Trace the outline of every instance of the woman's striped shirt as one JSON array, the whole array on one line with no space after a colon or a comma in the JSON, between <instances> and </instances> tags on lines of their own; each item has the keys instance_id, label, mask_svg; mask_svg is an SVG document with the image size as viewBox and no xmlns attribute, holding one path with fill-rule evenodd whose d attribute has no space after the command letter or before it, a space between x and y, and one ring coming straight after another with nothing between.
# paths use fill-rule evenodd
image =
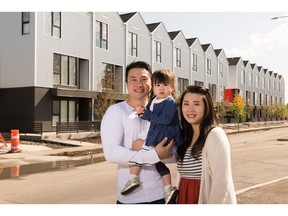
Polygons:
<instances>
[{"instance_id":1,"label":"woman's striped shirt","mask_svg":"<svg viewBox=\"0 0 288 216\"><path fill-rule=\"evenodd\" d=\"M191 156L191 147L189 147L186 151L183 161L178 161L177 166L177 168L179 173L182 178L193 179L201 179L202 160L202 153L201 151L197 158Z\"/></svg>"}]
</instances>

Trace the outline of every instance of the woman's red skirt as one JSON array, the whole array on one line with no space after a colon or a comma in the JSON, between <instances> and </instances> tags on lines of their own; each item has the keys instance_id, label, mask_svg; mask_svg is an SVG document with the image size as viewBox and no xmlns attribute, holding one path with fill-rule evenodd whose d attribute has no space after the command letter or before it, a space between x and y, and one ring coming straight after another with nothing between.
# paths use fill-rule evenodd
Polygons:
<instances>
[{"instance_id":1,"label":"woman's red skirt","mask_svg":"<svg viewBox=\"0 0 288 216\"><path fill-rule=\"evenodd\" d=\"M189 179L181 178L180 180L179 187L179 191L177 204L198 204L199 195L200 189L200 185L201 179Z\"/></svg>"}]
</instances>

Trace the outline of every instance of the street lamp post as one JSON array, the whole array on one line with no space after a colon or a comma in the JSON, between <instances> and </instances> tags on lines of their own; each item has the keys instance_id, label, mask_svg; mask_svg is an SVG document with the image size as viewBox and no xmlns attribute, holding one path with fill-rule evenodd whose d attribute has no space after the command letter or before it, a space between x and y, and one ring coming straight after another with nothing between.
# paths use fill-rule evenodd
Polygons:
<instances>
[{"instance_id":1,"label":"street lamp post","mask_svg":"<svg viewBox=\"0 0 288 216\"><path fill-rule=\"evenodd\" d=\"M278 16L276 17L272 17L271 20L274 20L284 18L288 18L288 16Z\"/></svg>"}]
</instances>

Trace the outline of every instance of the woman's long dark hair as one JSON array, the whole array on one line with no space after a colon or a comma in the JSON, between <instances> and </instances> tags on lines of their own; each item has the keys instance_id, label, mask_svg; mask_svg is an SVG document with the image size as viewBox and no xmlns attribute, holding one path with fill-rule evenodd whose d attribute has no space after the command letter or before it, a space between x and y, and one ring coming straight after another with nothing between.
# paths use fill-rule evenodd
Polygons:
<instances>
[{"instance_id":1,"label":"woman's long dark hair","mask_svg":"<svg viewBox=\"0 0 288 216\"><path fill-rule=\"evenodd\" d=\"M208 89L207 89L202 86L192 85L194 86L188 86L181 95L180 102L181 124L183 132L183 144L179 146L178 150L178 156L180 161L183 161L187 148L191 146L193 136L194 132L191 124L187 122L183 115L182 109L184 96L188 93L193 93L198 94L203 96L202 99L204 103L204 114L202 122L200 124L200 133L198 138L192 147L191 156L196 158L202 150L204 146L207 136L210 130L217 124L218 124L218 120L214 109L213 100L210 94Z\"/></svg>"}]
</instances>

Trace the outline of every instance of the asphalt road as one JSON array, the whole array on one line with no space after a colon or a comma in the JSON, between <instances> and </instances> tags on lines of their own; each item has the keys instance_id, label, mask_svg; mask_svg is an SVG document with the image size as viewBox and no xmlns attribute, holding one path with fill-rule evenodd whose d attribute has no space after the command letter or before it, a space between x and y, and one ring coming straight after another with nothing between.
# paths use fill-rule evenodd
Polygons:
<instances>
[{"instance_id":1,"label":"asphalt road","mask_svg":"<svg viewBox=\"0 0 288 216\"><path fill-rule=\"evenodd\" d=\"M287 137L288 128L280 128L269 130L228 135L231 143L231 150L233 177L237 194L238 204L288 204L288 191L287 187L288 179L288 141L277 141L277 139ZM37 204L114 204L116 199L116 165L104 162L56 171L31 174L13 178L0 180L0 204L16 203ZM174 184L176 179L176 164L169 164L171 171Z\"/></svg>"}]
</instances>

